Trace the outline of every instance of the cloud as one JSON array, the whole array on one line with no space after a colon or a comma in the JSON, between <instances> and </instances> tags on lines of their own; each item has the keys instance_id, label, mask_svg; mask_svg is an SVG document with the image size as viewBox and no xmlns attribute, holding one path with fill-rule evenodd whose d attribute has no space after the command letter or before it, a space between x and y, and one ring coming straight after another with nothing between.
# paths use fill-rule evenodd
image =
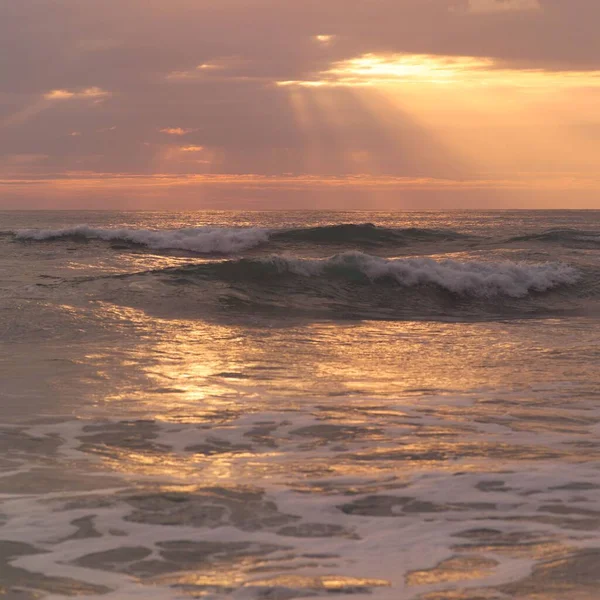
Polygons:
<instances>
[{"instance_id":1,"label":"cloud","mask_svg":"<svg viewBox=\"0 0 600 600\"><path fill-rule=\"evenodd\" d=\"M92 99L96 100L110 96L111 94L107 91L95 86L80 90L58 89L54 89L44 94L44 98L48 100L59 100L82 99Z\"/></svg>"},{"instance_id":2,"label":"cloud","mask_svg":"<svg viewBox=\"0 0 600 600\"><path fill-rule=\"evenodd\" d=\"M179 127L171 127L169 128L163 128L159 130L162 133L169 135L182 136L187 134L193 131L193 129L186 129Z\"/></svg>"},{"instance_id":3,"label":"cloud","mask_svg":"<svg viewBox=\"0 0 600 600\"><path fill-rule=\"evenodd\" d=\"M499 13L511 11L538 11L542 9L539 0L469 0L468 11L475 13Z\"/></svg>"},{"instance_id":4,"label":"cloud","mask_svg":"<svg viewBox=\"0 0 600 600\"><path fill-rule=\"evenodd\" d=\"M483 57L396 54L367 54L336 63L328 69L315 74L313 79L277 81L279 87L291 87L296 86L312 88L346 86L351 87L417 83L465 85L486 85L531 87L551 85L555 88L575 86L579 87L600 88L600 70L580 71L558 71L539 69L517 69Z\"/></svg>"},{"instance_id":5,"label":"cloud","mask_svg":"<svg viewBox=\"0 0 600 600\"><path fill-rule=\"evenodd\" d=\"M328 34L318 34L314 36L315 41L326 46L330 45L331 44L335 42L336 36Z\"/></svg>"},{"instance_id":6,"label":"cloud","mask_svg":"<svg viewBox=\"0 0 600 600\"><path fill-rule=\"evenodd\" d=\"M149 174L165 171L193 174L195 169L210 169L213 174L251 173L269 176L285 173L343 176L368 170L372 175L444 178L481 168L464 160L465 149L484 156L496 138L534 163L586 162L593 150L575 120L598 123L598 92L595 77L600 68L599 0L305 0L298 2L275 0L224 0L218 3L207 0L108 0L87 3L83 12L79 0L0 2L0 36L5 50L0 58L0 155L45 155L44 166L55 175L76 170ZM570 159L558 148L551 156L536 144L538 139L570 140L574 148L586 148ZM407 85L391 105L388 97L375 99L378 85ZM443 87L445 81L468 81L472 89L461 98ZM437 83L439 89L415 98L417 85ZM539 113L547 119L532 131L527 123ZM374 82L371 96L354 89ZM507 170L514 166L503 154L498 162Z\"/></svg>"},{"instance_id":7,"label":"cloud","mask_svg":"<svg viewBox=\"0 0 600 600\"><path fill-rule=\"evenodd\" d=\"M179 147L179 150L183 152L200 152L204 150L204 146L192 145L186 145L188 146L183 146Z\"/></svg>"},{"instance_id":8,"label":"cloud","mask_svg":"<svg viewBox=\"0 0 600 600\"><path fill-rule=\"evenodd\" d=\"M111 174L74 172L55 179L41 175L32 178L0 177L0 187L7 206L43 208L60 201L63 206L79 206L80 197L84 194L89 208L159 208L167 205L173 208L228 208L242 194L247 205L256 209L269 209L281 207L280 198L288 198L288 207L339 209L365 208L365 198L370 208L418 208L429 207L480 208L487 205L490 197L501 198L505 207L520 208L559 207L565 194L569 196L571 208L595 208L600 181L597 177L586 179L558 173L544 175L535 180L523 179L476 179L466 180L423 178L402 178L362 176L348 177L272 177L253 175L179 175L159 174L149 177L126 173Z\"/></svg>"}]
</instances>

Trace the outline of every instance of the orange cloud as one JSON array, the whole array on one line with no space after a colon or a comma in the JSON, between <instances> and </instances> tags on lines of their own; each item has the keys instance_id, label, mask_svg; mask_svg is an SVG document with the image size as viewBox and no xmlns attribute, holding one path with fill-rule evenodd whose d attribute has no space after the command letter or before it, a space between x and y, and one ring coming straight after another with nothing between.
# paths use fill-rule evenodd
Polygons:
<instances>
[{"instance_id":1,"label":"orange cloud","mask_svg":"<svg viewBox=\"0 0 600 600\"><path fill-rule=\"evenodd\" d=\"M276 85L284 87L297 86L307 87L342 86L355 87L415 83L476 85L499 85L521 87L600 87L600 71L569 71L534 69L515 69L507 68L493 59L484 57L431 55L425 54L382 54L368 53L346 60L333 63L330 68L317 74L313 79L278 81Z\"/></svg>"},{"instance_id":2,"label":"orange cloud","mask_svg":"<svg viewBox=\"0 0 600 600\"><path fill-rule=\"evenodd\" d=\"M374 177L370 175L335 177L302 175L294 176L270 176L246 174L223 174L193 175L161 174L150 176L128 173L69 172L63 175L39 174L35 177L0 176L0 187L7 207L39 207L50 206L59 199L66 206L78 207L83 193L87 199L87 207L107 207L107 195L111 197L110 207L164 207L167 200L170 207L195 208L304 208L308 205L323 208L363 208L367 198L371 208L386 209L391 208L490 207L490 194L500 200L495 207L533 208L562 206L565 193L569 196L572 208L597 208L597 196L600 191L600 178L574 176L569 173L541 175L537 178L491 179L444 179L404 177Z\"/></svg>"},{"instance_id":3,"label":"orange cloud","mask_svg":"<svg viewBox=\"0 0 600 600\"><path fill-rule=\"evenodd\" d=\"M539 0L469 0L469 11L476 13L490 13L499 12L522 11L536 11L542 9L538 1Z\"/></svg>"},{"instance_id":4,"label":"orange cloud","mask_svg":"<svg viewBox=\"0 0 600 600\"><path fill-rule=\"evenodd\" d=\"M188 146L183 146L179 147L179 150L183 152L200 152L204 150L204 146L192 145L186 145Z\"/></svg>"},{"instance_id":5,"label":"orange cloud","mask_svg":"<svg viewBox=\"0 0 600 600\"><path fill-rule=\"evenodd\" d=\"M90 99L97 99L109 96L111 93L98 87L90 87L80 90L58 89L51 90L43 95L46 100L58 100L81 99L89 98Z\"/></svg>"},{"instance_id":6,"label":"orange cloud","mask_svg":"<svg viewBox=\"0 0 600 600\"><path fill-rule=\"evenodd\" d=\"M166 133L164 134L170 135L183 136L195 130L191 129L186 129L179 127L176 127L172 128L163 128L159 130L162 133Z\"/></svg>"},{"instance_id":7,"label":"orange cloud","mask_svg":"<svg viewBox=\"0 0 600 600\"><path fill-rule=\"evenodd\" d=\"M125 185L170 187L207 185L216 186L230 186L242 189L261 188L261 189L344 188L407 190L416 190L420 189L435 190L453 189L460 190L499 190L552 190L561 189L600 190L600 177L584 177L571 173L559 173L539 174L535 177L526 174L510 178L480 178L458 179L423 177L374 176L367 174L345 176L291 175L223 174L184 174L160 173L148 176L132 173L99 173L83 171L72 171L59 178L50 174L38 176L35 180L22 178L17 175L0 177L0 185L39 183L51 184L60 187L96 187L100 188Z\"/></svg>"},{"instance_id":8,"label":"orange cloud","mask_svg":"<svg viewBox=\"0 0 600 600\"><path fill-rule=\"evenodd\" d=\"M318 34L320 35L315 35L314 38L318 43L325 45L330 45L335 40L335 36L334 35L324 34Z\"/></svg>"}]
</instances>

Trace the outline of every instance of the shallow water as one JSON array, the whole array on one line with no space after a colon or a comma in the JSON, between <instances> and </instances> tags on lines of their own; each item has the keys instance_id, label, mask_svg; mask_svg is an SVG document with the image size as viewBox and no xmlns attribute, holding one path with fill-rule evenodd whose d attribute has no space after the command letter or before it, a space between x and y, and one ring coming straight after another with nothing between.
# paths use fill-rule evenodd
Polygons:
<instances>
[{"instance_id":1,"label":"shallow water","mask_svg":"<svg viewBox=\"0 0 600 600\"><path fill-rule=\"evenodd\" d=\"M600 212L330 213L160 213L70 212L0 213L0 501L0 587L13 598L269 598L330 597L437 600L598 598L600 547L600 369Z\"/></svg>"}]
</instances>

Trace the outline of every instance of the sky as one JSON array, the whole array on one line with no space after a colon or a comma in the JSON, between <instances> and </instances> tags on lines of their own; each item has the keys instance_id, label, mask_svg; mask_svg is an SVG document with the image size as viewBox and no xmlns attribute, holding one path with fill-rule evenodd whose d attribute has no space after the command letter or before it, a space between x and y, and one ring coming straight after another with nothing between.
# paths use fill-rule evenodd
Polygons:
<instances>
[{"instance_id":1,"label":"sky","mask_svg":"<svg viewBox=\"0 0 600 600\"><path fill-rule=\"evenodd\" d=\"M0 208L263 209L305 209L326 208L390 210L452 208L600 208L600 2L596 0L2 0L0 8Z\"/></svg>"}]
</instances>

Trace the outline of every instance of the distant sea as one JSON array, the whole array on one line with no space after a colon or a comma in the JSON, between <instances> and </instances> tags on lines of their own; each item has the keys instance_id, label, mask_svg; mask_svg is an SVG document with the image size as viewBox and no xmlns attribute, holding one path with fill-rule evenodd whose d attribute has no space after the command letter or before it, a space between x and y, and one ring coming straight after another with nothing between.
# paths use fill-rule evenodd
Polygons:
<instances>
[{"instance_id":1,"label":"distant sea","mask_svg":"<svg viewBox=\"0 0 600 600\"><path fill-rule=\"evenodd\" d=\"M347 598L381 600L598 600L600 588L600 211L438 212L13 212L0 212L0 596L18 600L80 598L115 600Z\"/></svg>"}]
</instances>

